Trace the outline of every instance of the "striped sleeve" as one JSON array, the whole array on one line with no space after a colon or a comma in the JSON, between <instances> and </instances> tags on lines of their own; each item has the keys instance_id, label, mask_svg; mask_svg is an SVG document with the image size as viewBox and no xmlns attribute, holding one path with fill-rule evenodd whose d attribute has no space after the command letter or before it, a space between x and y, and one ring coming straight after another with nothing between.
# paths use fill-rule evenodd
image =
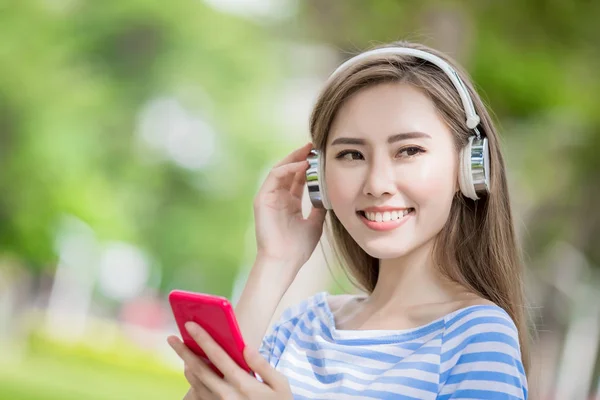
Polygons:
<instances>
[{"instance_id":1,"label":"striped sleeve","mask_svg":"<svg viewBox=\"0 0 600 400\"><path fill-rule=\"evenodd\" d=\"M482 307L460 313L451 317L447 324L442 343L439 400L476 399L497 399L526 400L528 391L526 378L522 363L517 329L512 320L501 308Z\"/></svg>"},{"instance_id":2,"label":"striped sleeve","mask_svg":"<svg viewBox=\"0 0 600 400\"><path fill-rule=\"evenodd\" d=\"M313 296L299 303L284 310L281 316L272 326L263 339L259 351L264 358L275 368L278 361L285 347L294 327L301 317L307 310L314 301Z\"/></svg>"}]
</instances>

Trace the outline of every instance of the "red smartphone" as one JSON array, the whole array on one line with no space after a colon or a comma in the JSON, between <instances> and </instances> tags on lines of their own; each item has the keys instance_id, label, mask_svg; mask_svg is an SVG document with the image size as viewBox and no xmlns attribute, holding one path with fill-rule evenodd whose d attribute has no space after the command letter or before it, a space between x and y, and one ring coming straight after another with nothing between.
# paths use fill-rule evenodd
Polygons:
<instances>
[{"instance_id":1,"label":"red smartphone","mask_svg":"<svg viewBox=\"0 0 600 400\"><path fill-rule=\"evenodd\" d=\"M186 330L185 323L189 321L193 321L202 327L227 353L239 366L250 374L254 375L244 358L243 353L245 346L232 306L227 298L208 294L174 290L169 293L169 302L184 344L193 352L200 357L222 378L223 375L210 361L204 352Z\"/></svg>"}]
</instances>

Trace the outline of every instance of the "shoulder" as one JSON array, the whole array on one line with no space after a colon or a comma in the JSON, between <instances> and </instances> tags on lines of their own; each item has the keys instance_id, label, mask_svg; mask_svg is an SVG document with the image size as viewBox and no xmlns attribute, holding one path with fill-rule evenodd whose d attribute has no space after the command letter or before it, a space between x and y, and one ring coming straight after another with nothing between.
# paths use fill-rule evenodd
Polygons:
<instances>
[{"instance_id":1,"label":"shoulder","mask_svg":"<svg viewBox=\"0 0 600 400\"><path fill-rule=\"evenodd\" d=\"M527 399L527 380L522 362L518 331L509 314L499 306L491 304L478 304L457 311L447 316L443 335L440 371L441 399L450 398L452 393L457 394L461 397L469 393L477 398L495 398L510 395L510 398Z\"/></svg>"},{"instance_id":2,"label":"shoulder","mask_svg":"<svg viewBox=\"0 0 600 400\"><path fill-rule=\"evenodd\" d=\"M364 300L365 296L350 294L344 294L332 295L324 292L323 297L323 301L331 311L334 315L344 311L360 302L362 300Z\"/></svg>"},{"instance_id":3,"label":"shoulder","mask_svg":"<svg viewBox=\"0 0 600 400\"><path fill-rule=\"evenodd\" d=\"M323 308L327 306L327 292L320 292L286 308L282 313L278 323L281 324L300 319L304 315L315 312L318 309Z\"/></svg>"},{"instance_id":4,"label":"shoulder","mask_svg":"<svg viewBox=\"0 0 600 400\"><path fill-rule=\"evenodd\" d=\"M465 307L447 315L444 320L444 328L443 344L444 350L458 350L468 344L481 343L496 343L495 347L504 347L500 345L510 346L515 352L519 352L519 344L518 331L514 322L508 313L500 307L490 302L471 305Z\"/></svg>"},{"instance_id":5,"label":"shoulder","mask_svg":"<svg viewBox=\"0 0 600 400\"><path fill-rule=\"evenodd\" d=\"M297 326L306 315L314 314L317 308L321 307L325 300L325 293L318 293L283 309L283 311L279 317L276 316L271 326L268 334L264 337L261 349L265 353L270 352L277 338L282 343L286 342L295 326ZM278 351L282 351L284 347L280 347ZM266 358L271 359L271 354Z\"/></svg>"},{"instance_id":6,"label":"shoulder","mask_svg":"<svg viewBox=\"0 0 600 400\"><path fill-rule=\"evenodd\" d=\"M481 334L499 332L503 332L512 336L518 336L518 332L515 324L511 317L504 309L489 301L467 304L467 305L449 314L444 318L446 338L461 336L464 337L473 334Z\"/></svg>"},{"instance_id":7,"label":"shoulder","mask_svg":"<svg viewBox=\"0 0 600 400\"><path fill-rule=\"evenodd\" d=\"M503 308L493 304L476 304L456 311L446 316L442 343L442 358L443 370L451 368L462 363L485 362L496 362L516 367L522 373L521 354L518 330L510 315Z\"/></svg>"}]
</instances>

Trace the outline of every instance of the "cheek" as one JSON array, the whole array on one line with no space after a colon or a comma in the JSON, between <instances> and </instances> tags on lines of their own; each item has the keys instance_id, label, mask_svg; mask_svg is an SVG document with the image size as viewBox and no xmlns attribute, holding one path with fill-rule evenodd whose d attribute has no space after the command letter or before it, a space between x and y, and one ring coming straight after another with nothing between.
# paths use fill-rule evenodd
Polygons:
<instances>
[{"instance_id":1,"label":"cheek","mask_svg":"<svg viewBox=\"0 0 600 400\"><path fill-rule=\"evenodd\" d=\"M407 179L405 188L407 193L416 204L418 208L419 212L417 217L421 224L425 224L432 232L437 231L445 224L449 214L456 187L456 165L449 161L440 159L435 162L423 163L417 168L413 172Z\"/></svg>"},{"instance_id":2,"label":"cheek","mask_svg":"<svg viewBox=\"0 0 600 400\"><path fill-rule=\"evenodd\" d=\"M446 197L445 195L453 195L455 184L455 169L444 166L433 165L425 163L410 173L405 175L403 181L407 184L407 189L411 192L416 192L419 201L420 200L441 196Z\"/></svg>"},{"instance_id":3,"label":"cheek","mask_svg":"<svg viewBox=\"0 0 600 400\"><path fill-rule=\"evenodd\" d=\"M360 191L358 179L353 179L347 175L349 175L348 171L342 172L339 168L331 167L326 170L325 176L327 184L327 194L330 202L336 209L343 208L345 204L353 204L358 192Z\"/></svg>"}]
</instances>

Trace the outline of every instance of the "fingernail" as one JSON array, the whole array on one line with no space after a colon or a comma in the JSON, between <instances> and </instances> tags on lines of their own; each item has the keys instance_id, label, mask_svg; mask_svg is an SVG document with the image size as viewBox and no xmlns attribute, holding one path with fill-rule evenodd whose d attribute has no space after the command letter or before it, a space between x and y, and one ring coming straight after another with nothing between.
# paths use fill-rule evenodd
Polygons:
<instances>
[{"instance_id":1,"label":"fingernail","mask_svg":"<svg viewBox=\"0 0 600 400\"><path fill-rule=\"evenodd\" d=\"M191 321L190 321L185 324L185 326L186 330L190 333L197 333L198 331L198 325Z\"/></svg>"},{"instance_id":2,"label":"fingernail","mask_svg":"<svg viewBox=\"0 0 600 400\"><path fill-rule=\"evenodd\" d=\"M167 343L171 346L169 347L175 348L176 345L178 340L176 337L170 336L167 339Z\"/></svg>"}]
</instances>

